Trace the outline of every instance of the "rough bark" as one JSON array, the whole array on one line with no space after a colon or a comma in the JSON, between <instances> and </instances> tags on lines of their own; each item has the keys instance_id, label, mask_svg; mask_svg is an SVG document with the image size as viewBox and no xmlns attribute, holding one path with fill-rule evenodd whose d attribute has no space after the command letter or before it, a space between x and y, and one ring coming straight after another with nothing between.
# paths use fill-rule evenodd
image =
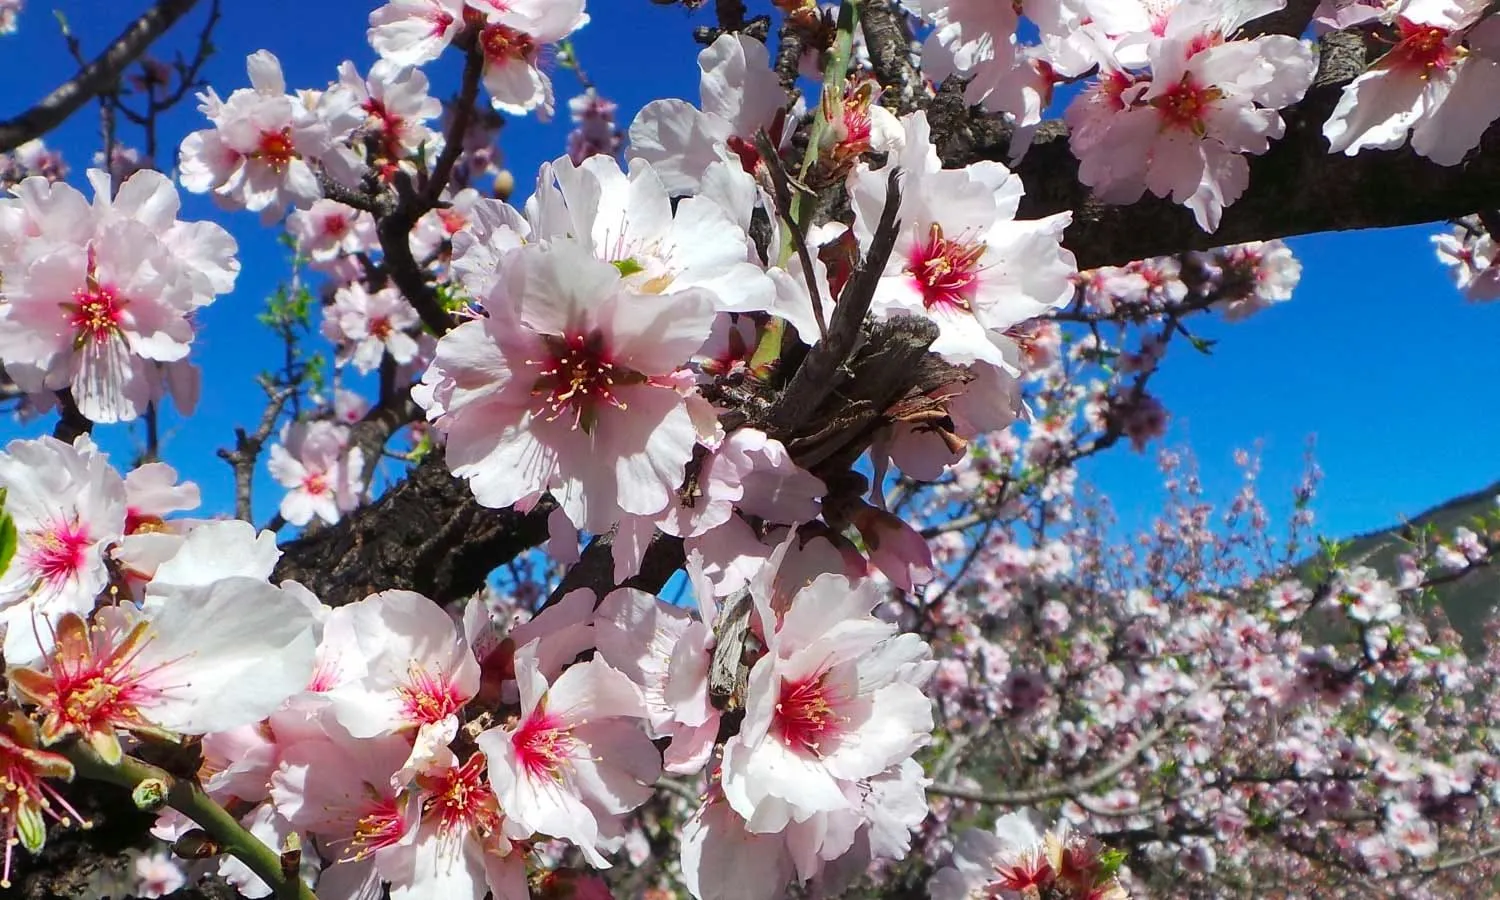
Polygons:
<instances>
[{"instance_id":1,"label":"rough bark","mask_svg":"<svg viewBox=\"0 0 1500 900\"><path fill-rule=\"evenodd\" d=\"M274 578L298 580L330 605L342 605L382 590L403 589L421 592L440 602L457 600L476 592L495 568L543 541L547 537L546 520L554 504L546 499L528 513L483 508L474 500L467 483L450 475L441 454L433 453L412 469L407 477L370 506L359 510L338 524L285 544Z\"/></svg>"}]
</instances>

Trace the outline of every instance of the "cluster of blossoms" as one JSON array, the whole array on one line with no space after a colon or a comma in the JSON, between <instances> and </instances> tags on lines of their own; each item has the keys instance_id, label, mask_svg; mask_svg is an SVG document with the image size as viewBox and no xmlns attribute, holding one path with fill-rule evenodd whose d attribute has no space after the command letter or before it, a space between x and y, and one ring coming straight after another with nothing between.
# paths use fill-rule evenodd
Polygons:
<instances>
[{"instance_id":1,"label":"cluster of blossoms","mask_svg":"<svg viewBox=\"0 0 1500 900\"><path fill-rule=\"evenodd\" d=\"M179 197L171 179L153 170L140 171L114 190L108 173L89 170L94 202L72 187L40 175L28 177L13 188L14 199L0 199L0 271L5 299L0 305L0 351L8 376L43 408L51 407L50 393L66 390L84 417L102 423L132 420L169 392L180 410L190 413L199 394L198 371L187 359L194 334L194 312L232 289L239 269L234 239L218 224L178 221Z\"/></svg>"},{"instance_id":2,"label":"cluster of blossoms","mask_svg":"<svg viewBox=\"0 0 1500 900\"><path fill-rule=\"evenodd\" d=\"M921 0L919 9L934 25L924 49L925 70L936 81L951 73L970 77L966 97L1011 116L1028 137L1041 122L1056 82L1096 75L1066 108L1071 150L1080 162L1079 176L1105 203L1133 203L1147 191L1187 206L1205 231L1217 230L1224 208L1239 199L1250 181L1246 154L1263 154L1286 127L1277 111L1302 99L1318 66L1315 51L1294 37L1273 34L1241 39L1235 34L1248 22L1284 5L1278 2L1223 4L1199 0L1157 2L1100 0L1050 0L1013 6ZM1039 29L1039 43L1023 47L1017 40L1018 9Z\"/></svg>"},{"instance_id":3,"label":"cluster of blossoms","mask_svg":"<svg viewBox=\"0 0 1500 900\"><path fill-rule=\"evenodd\" d=\"M1278 111L1302 99L1317 68L1317 52L1292 35L1243 35L1242 27L1287 5L1279 0L1225 4L1196 0L1034 0L1014 5L927 0L907 1L932 26L923 49L924 73L936 83L953 73L967 78L967 98L1012 117L1021 131L1013 152L1023 153L1060 83L1093 76L1066 108L1071 148L1081 163L1079 176L1106 203L1132 203L1147 191L1187 205L1205 231L1217 229L1223 209L1240 198L1250 181L1246 154L1262 154L1286 129ZM1410 136L1412 150L1442 165L1458 165L1500 113L1500 50L1492 8L1482 0L1324 0L1313 19L1319 30L1352 29L1369 33L1390 48L1350 85L1322 128L1332 153L1401 147ZM1023 14L1034 29L1035 41L1022 42L1018 25Z\"/></svg>"},{"instance_id":4,"label":"cluster of blossoms","mask_svg":"<svg viewBox=\"0 0 1500 900\"><path fill-rule=\"evenodd\" d=\"M1148 383L1192 314L1241 319L1289 299L1302 267L1277 239L1081 271L1063 240L1072 212L1021 218L1026 186L1000 161L947 165L928 113L885 109L872 54L813 3L776 3L793 24L829 33L788 65L747 32L718 32L698 57L700 100L648 103L624 135L593 86L569 104L576 130L521 204L475 186L495 165L495 119L436 101L423 67L453 48L467 56L465 92L508 114L555 112L545 53L589 21L582 0L393 0L370 14L368 75L346 61L323 90L290 90L270 52L248 57L249 88L199 95L209 125L180 144L182 187L287 226L301 260L325 278L321 327L337 366L326 409L294 412L267 453L285 525L333 526L370 499L385 441L407 425L478 503L546 528L540 575L511 574L513 595L433 596L361 581L354 597L278 579L275 537L244 522L173 517L198 506L198 490L160 462L119 474L89 439L14 441L0 456L0 484L18 548L0 577L0 624L9 693L0 711L0 833L35 853L51 821L79 821L54 783L191 736L203 755L191 779L257 843L299 850L300 876L327 898L597 895L622 855L635 893L686 891L698 900L770 900L792 889L823 897L880 881L941 897L1123 897L1306 879L1328 871L1435 885L1472 879L1500 793L1500 759L1486 726L1500 682L1417 604L1429 588L1493 564L1493 524L1460 529L1401 558L1395 579L1353 560L1296 568L1311 484L1302 487L1287 546L1274 544L1252 479L1219 521L1178 459L1164 455L1168 502L1144 539L1112 546L1105 510L1079 502L1079 461L1124 439L1141 451L1165 432L1170 414ZM1062 82L1089 78L1065 112L1081 179L1106 203L1168 196L1212 232L1314 78L1316 52L1296 37L1245 30L1283 3L1192 0L917 0L925 75L966 77L968 99L1012 116L1019 156ZM167 395L191 408L193 312L235 284L235 242L217 225L178 222L176 188L136 153L101 158L91 205L39 143L0 161L14 198L0 203L0 360L27 403L104 424L137 418ZM1470 0L1324 3L1316 26L1395 33L1392 50L1349 87L1325 130L1335 152L1403 144L1441 163L1458 163L1489 121L1488 5ZM1491 237L1470 221L1439 244L1472 297L1490 296ZM290 874L235 852L202 863L250 897L272 896ZM663 547L685 568L693 607L655 595ZM143 895L168 893L185 875L152 854L136 862ZM173 808L154 833L185 848L202 823ZM814 107L795 91L795 67L829 79ZM1041 804L1057 826L1017 811L955 838L956 825ZM336 380L351 370L381 383L374 405ZM428 569L443 533L412 549ZM150 95L167 78L148 66L138 87ZM480 520L470 504L443 532Z\"/></svg>"},{"instance_id":5,"label":"cluster of blossoms","mask_svg":"<svg viewBox=\"0 0 1500 900\"><path fill-rule=\"evenodd\" d=\"M1229 891L1243 885L1306 884L1296 896L1366 896L1371 880L1407 884L1415 897L1448 897L1492 876L1486 863L1467 869L1468 856L1495 843L1491 812L1500 798L1500 759L1488 725L1495 676L1486 660L1472 658L1427 598L1429 588L1490 567L1500 546L1499 517L1414 541L1387 577L1340 553L1315 566L1303 562L1315 474L1296 491L1294 518L1284 539L1273 534L1247 457L1243 489L1218 511L1178 456L1164 453L1165 508L1143 535L1116 542L1106 506L1076 501L1073 479L1054 477L1089 441L1084 434L1063 441L1034 434L997 449L987 464L934 489L924 512L939 559L968 559L962 576L909 598L901 615L922 619L940 660L932 685L940 713L932 791L941 799L916 842L925 856L954 863L932 883L933 896L986 896L985 887L1010 890L1032 870L1015 865L1017 849L1035 843L1023 818L1004 816L992 834L971 831L954 839L948 830L983 808L1015 809L1045 801L1052 813L1130 855L1131 869L1119 874L1135 896L1179 896L1184 890Z\"/></svg>"},{"instance_id":6,"label":"cluster of blossoms","mask_svg":"<svg viewBox=\"0 0 1500 900\"><path fill-rule=\"evenodd\" d=\"M700 618L638 590L576 591L524 624L505 628L477 601L456 618L420 593L389 591L329 609L296 582L271 582L279 552L270 535L242 522L166 518L197 503L197 491L160 463L120 476L85 437L73 446L47 438L9 444L0 459L20 546L0 588L8 679L20 702L1 732L11 774L4 786L10 832L36 851L44 838L40 815L72 815L45 780L71 777L73 764L50 747L75 738L108 765L139 742L201 734L205 762L197 775L208 795L238 808L249 832L276 847L295 831L322 857L313 874L324 897L387 881L394 897L527 895L528 863L544 836L567 841L598 868L622 845L624 816L650 799L662 770L688 776L712 767L710 796L684 828L683 876L699 896L745 896L733 873L774 860L779 883L764 882L761 896L774 897L788 880L808 880L851 852L898 857L924 812L924 778L910 756L925 743L933 720L922 688L933 667L926 643L871 615L883 594L871 579L810 572L793 538L779 546L749 588L754 646L738 732L721 744L721 711L710 702L710 668L719 613L700 570ZM226 860L218 871L252 898L271 890L238 860ZM171 812L158 823L157 836L174 839L193 825ZM664 756L652 740L670 739Z\"/></svg>"}]
</instances>

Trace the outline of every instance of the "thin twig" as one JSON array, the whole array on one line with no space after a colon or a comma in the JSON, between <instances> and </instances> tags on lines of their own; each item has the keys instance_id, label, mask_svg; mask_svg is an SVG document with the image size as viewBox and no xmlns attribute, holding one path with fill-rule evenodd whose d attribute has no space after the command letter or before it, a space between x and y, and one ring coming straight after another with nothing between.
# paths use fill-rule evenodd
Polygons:
<instances>
[{"instance_id":1,"label":"thin twig","mask_svg":"<svg viewBox=\"0 0 1500 900\"><path fill-rule=\"evenodd\" d=\"M55 128L87 102L116 83L124 69L142 55L150 45L193 7L198 0L162 0L136 20L102 53L71 79L61 85L24 113L0 123L0 151L10 150Z\"/></svg>"}]
</instances>

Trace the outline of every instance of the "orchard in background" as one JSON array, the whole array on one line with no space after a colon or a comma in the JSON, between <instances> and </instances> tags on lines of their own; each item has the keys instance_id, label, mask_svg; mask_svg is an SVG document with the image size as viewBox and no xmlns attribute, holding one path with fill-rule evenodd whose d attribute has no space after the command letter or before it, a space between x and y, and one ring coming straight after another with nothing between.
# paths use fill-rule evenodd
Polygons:
<instances>
[{"instance_id":1,"label":"orchard in background","mask_svg":"<svg viewBox=\"0 0 1500 900\"><path fill-rule=\"evenodd\" d=\"M1195 321L1244 318L1291 297L1302 268L1280 237L1336 229L1442 222L1434 243L1469 300L1500 297L1493 225L1500 212L1500 19L1484 0L951 0L777 0L756 16L739 0L652 0L699 13L700 99L652 101L626 126L569 40L590 22L583 0L400 0L322 25L364 30L379 59L367 72L330 58L326 83L289 85L271 52L250 54L240 83L203 85L219 1L160 0L107 48L88 48L63 26L80 74L0 127L0 355L7 409L30 434L0 451L0 612L6 692L0 703L0 886L24 895L345 898L693 897L698 898L1480 897L1500 885L1500 644L1468 657L1432 592L1493 564L1500 515L1447 531L1414 531L1389 573L1313 533L1317 467L1294 490L1292 519L1273 524L1246 453L1242 491L1213 505L1185 454L1156 447L1170 415L1150 386L1171 347L1207 350ZM283 230L293 263L261 318L285 348L259 381L266 399L224 450L236 508L200 511L199 487L179 479L159 421L167 403L185 417L215 393L192 362L199 309L232 300L242 260L225 225L181 218L182 192L212 195L230 224ZM1143 534L1122 534L1107 503L1078 480L1082 460L1125 445L1157 456L1169 501ZM575 131L535 177L502 169L501 118L572 116ZM81 108L98 109L103 146L81 176L43 139ZM115 428L142 435L138 459L109 458L94 441ZM147 52L182 19L200 29L169 64ZM160 134L159 116L196 95L201 128ZM39 32L38 10L0 0L0 31ZM255 482L281 491L273 520L252 522ZM429 63L461 59L457 84L430 83Z\"/></svg>"}]
</instances>

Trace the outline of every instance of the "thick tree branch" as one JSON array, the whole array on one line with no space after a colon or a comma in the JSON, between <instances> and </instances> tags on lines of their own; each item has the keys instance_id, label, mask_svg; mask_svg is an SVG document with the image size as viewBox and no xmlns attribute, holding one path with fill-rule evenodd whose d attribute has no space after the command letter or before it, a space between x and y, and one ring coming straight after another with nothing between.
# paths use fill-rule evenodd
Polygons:
<instances>
[{"instance_id":1,"label":"thick tree branch","mask_svg":"<svg viewBox=\"0 0 1500 900\"><path fill-rule=\"evenodd\" d=\"M113 43L69 81L61 85L24 113L0 123L0 151L10 150L29 140L39 137L54 129L89 100L112 87L119 79L125 68L142 55L151 44L194 6L197 0L163 0L134 21Z\"/></svg>"},{"instance_id":2,"label":"thick tree branch","mask_svg":"<svg viewBox=\"0 0 1500 900\"><path fill-rule=\"evenodd\" d=\"M881 102L901 114L912 111L918 104L924 79L911 60L911 40L900 12L887 0L867 0L859 4L860 20L871 62L877 78L885 90Z\"/></svg>"},{"instance_id":3,"label":"thick tree branch","mask_svg":"<svg viewBox=\"0 0 1500 900\"><path fill-rule=\"evenodd\" d=\"M1241 32L1246 38L1271 34L1281 34L1299 37L1307 30L1317 9L1321 0L1290 0L1284 8L1249 23Z\"/></svg>"},{"instance_id":4,"label":"thick tree branch","mask_svg":"<svg viewBox=\"0 0 1500 900\"><path fill-rule=\"evenodd\" d=\"M449 474L443 455L435 451L411 470L407 477L371 505L358 510L339 523L285 544L275 575L277 580L292 579L303 583L329 605L343 605L384 589L416 590L442 602L461 599L480 589L491 571L547 538L546 520L555 504L546 498L528 513L483 508L474 499L466 482Z\"/></svg>"},{"instance_id":5,"label":"thick tree branch","mask_svg":"<svg viewBox=\"0 0 1500 900\"><path fill-rule=\"evenodd\" d=\"M1251 178L1245 196L1226 210L1219 231L1209 235L1197 227L1189 210L1169 201L1149 196L1129 206L1102 205L1078 179L1078 162L1072 155L1061 122L1046 123L1017 170L1026 188L1020 215L1033 217L1071 210L1074 218L1063 242L1076 253L1080 269L1235 243L1327 231L1397 226L1447 220L1500 204L1500 129L1492 129L1464 166L1440 166L1415 154L1408 146L1396 151L1364 151L1353 158L1329 153L1321 130L1346 84L1363 69L1365 48L1359 35L1336 32L1323 38L1321 71L1304 100L1282 112L1287 122L1286 136L1261 157L1250 157ZM943 90L928 109L944 164L955 167L980 159L1007 160L1009 134L998 118L974 113L963 104L960 85Z\"/></svg>"}]
</instances>

